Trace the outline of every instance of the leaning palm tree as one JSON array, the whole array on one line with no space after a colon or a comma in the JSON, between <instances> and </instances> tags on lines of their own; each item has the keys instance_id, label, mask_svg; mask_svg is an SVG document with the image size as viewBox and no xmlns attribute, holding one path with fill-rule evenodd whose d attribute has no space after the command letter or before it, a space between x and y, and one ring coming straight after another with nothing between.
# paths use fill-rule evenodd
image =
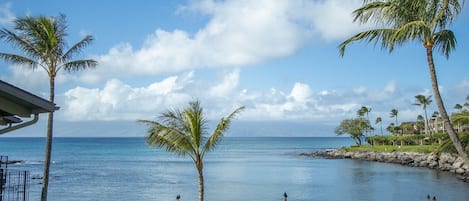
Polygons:
<instances>
[{"instance_id":1,"label":"leaning palm tree","mask_svg":"<svg viewBox=\"0 0 469 201\"><path fill-rule=\"evenodd\" d=\"M203 109L198 101L188 103L190 105L182 111L172 110L162 113L159 118L160 122L145 120L140 120L138 121L151 126L147 133L146 139L149 145L163 148L167 151L176 153L182 156L188 155L193 161L197 170L199 182L199 201L204 201L204 195L203 162L204 155L209 151L213 150L218 143L222 140L224 133L228 129L233 118L244 109L244 107L240 107L226 117L221 119L210 136L206 138L207 130L207 122L203 115Z\"/></svg>"},{"instance_id":2,"label":"leaning palm tree","mask_svg":"<svg viewBox=\"0 0 469 201\"><path fill-rule=\"evenodd\" d=\"M6 61L26 67L32 70L40 68L46 71L49 77L50 89L50 101L54 103L55 80L58 73L62 69L66 71L71 72L82 70L96 66L97 62L93 60L72 60L72 58L81 52L83 48L90 44L93 40L92 36L86 36L80 41L67 50L67 45L65 38L67 35L67 24L64 14L57 17L44 17L46 16L17 18L14 22L14 30L0 29L0 38L9 43L14 47L23 51L24 56L15 54L5 53L0 53L0 58ZM41 199L43 201L47 201L47 195L52 147L53 129L53 119L54 113L50 112L48 118L45 158L44 165L43 185Z\"/></svg>"},{"instance_id":3,"label":"leaning palm tree","mask_svg":"<svg viewBox=\"0 0 469 201\"><path fill-rule=\"evenodd\" d=\"M448 133L459 155L469 164L469 158L463 147L457 134L452 126L441 97L438 86L437 75L434 62L433 53L435 49L439 50L447 59L453 49L454 51L456 44L456 39L454 33L447 28L461 11L462 7L458 0L364 0L364 5L360 8L354 11L355 19L362 23L367 23L373 20L378 26L382 26L385 28L377 28L359 33L347 39L339 45L341 55L344 56L345 48L352 42L363 40L367 42L375 42L375 44L380 44L382 49L387 49L392 52L395 46L400 46L406 43L413 42L419 42L425 48L433 91L436 103L448 130Z\"/></svg>"},{"instance_id":4,"label":"leaning palm tree","mask_svg":"<svg viewBox=\"0 0 469 201\"><path fill-rule=\"evenodd\" d=\"M424 110L425 120L424 124L425 130L425 135L428 135L428 119L427 110L427 106L432 103L431 96L431 95L427 97L423 96L425 95L420 95L415 96L417 102L412 105L421 106L422 106L423 110ZM431 139L431 136L430 137Z\"/></svg>"}]
</instances>

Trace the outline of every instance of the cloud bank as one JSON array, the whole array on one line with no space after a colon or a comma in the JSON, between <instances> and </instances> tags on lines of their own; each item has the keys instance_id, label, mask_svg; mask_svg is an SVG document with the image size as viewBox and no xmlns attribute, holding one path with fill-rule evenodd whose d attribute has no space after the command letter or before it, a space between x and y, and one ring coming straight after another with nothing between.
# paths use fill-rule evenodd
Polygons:
<instances>
[{"instance_id":1,"label":"cloud bank","mask_svg":"<svg viewBox=\"0 0 469 201\"><path fill-rule=\"evenodd\" d=\"M95 71L84 73L80 79L85 82L92 83L118 77L167 73L175 73L200 68L208 68L241 67L261 63L271 59L280 58L292 55L305 44L313 42L326 42L340 39L360 29L359 25L353 23L350 14L354 8L361 4L361 0L350 0L345 2L341 0L315 1L292 0L281 0L273 3L269 0L260 0L222 1L204 0L202 1L192 1L189 5L181 6L177 12L181 13L190 12L209 16L208 22L195 33L189 33L183 30L167 30L157 29L145 39L141 48L137 49L131 44L123 42L113 47L104 55L96 55L95 59L99 61L100 65Z\"/></svg>"}]
</instances>

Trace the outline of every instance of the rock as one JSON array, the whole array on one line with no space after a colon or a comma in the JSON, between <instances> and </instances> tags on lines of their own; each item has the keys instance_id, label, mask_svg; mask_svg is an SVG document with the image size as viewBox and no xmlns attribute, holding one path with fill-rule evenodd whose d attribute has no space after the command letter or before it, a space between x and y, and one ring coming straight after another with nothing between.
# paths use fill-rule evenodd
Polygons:
<instances>
[{"instance_id":1,"label":"rock","mask_svg":"<svg viewBox=\"0 0 469 201\"><path fill-rule=\"evenodd\" d=\"M469 164L465 164L464 161L455 154L443 153L439 155L436 153L425 154L421 153L397 152L379 152L365 151L347 152L343 150L329 150L327 151L315 152L307 154L300 154L300 156L319 157L331 159L350 159L374 161L392 163L400 164L413 167L425 167L454 173L459 178L469 183Z\"/></svg>"},{"instance_id":2,"label":"rock","mask_svg":"<svg viewBox=\"0 0 469 201\"><path fill-rule=\"evenodd\" d=\"M461 168L459 168L455 170L456 175L457 174L461 174L461 175L465 173L465 170Z\"/></svg>"},{"instance_id":3,"label":"rock","mask_svg":"<svg viewBox=\"0 0 469 201\"><path fill-rule=\"evenodd\" d=\"M462 159L458 157L454 162L452 165L454 169L457 169L462 167L464 162L463 161Z\"/></svg>"}]
</instances>

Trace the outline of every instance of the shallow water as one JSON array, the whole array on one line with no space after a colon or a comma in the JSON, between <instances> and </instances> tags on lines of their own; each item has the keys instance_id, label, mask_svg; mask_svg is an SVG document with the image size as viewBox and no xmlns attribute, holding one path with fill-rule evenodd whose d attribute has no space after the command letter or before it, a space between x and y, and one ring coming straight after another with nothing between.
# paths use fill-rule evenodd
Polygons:
<instances>
[{"instance_id":1,"label":"shallow water","mask_svg":"<svg viewBox=\"0 0 469 201\"><path fill-rule=\"evenodd\" d=\"M426 200L426 194L436 195L439 201L450 201L469 200L469 184L458 180L451 174L423 168L414 168L392 164L350 160L331 160L297 156L298 153L348 146L354 143L348 138L226 138L215 151L208 154L205 160L205 168L206 200L229 201L268 201L283 200L283 193L287 191L290 201L331 201L354 200L358 201L389 200L411 201ZM196 201L198 184L195 168L189 158L185 158L153 148L148 148L142 138L58 138L54 140L53 161L49 193L49 201L80 201L85 200L96 201L137 200L141 201L160 200L175 200L176 195L181 194L181 201ZM44 147L44 138L0 138L0 154L9 156L10 160L26 160L25 164L10 166L10 168L30 170L33 176L41 176ZM40 200L41 180L33 180L30 190L30 200Z\"/></svg>"}]
</instances>

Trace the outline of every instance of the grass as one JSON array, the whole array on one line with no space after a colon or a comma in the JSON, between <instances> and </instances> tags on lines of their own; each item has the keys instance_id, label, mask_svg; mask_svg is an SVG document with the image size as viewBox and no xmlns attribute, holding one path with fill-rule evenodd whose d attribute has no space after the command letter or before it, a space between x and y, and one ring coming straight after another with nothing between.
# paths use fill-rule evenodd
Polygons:
<instances>
[{"instance_id":1,"label":"grass","mask_svg":"<svg viewBox=\"0 0 469 201\"><path fill-rule=\"evenodd\" d=\"M386 152L408 152L425 153L437 152L439 146L437 145L411 145L403 146L383 145L377 145L373 146L369 145L362 145L360 146L355 146L344 148L347 151L365 151Z\"/></svg>"}]
</instances>

